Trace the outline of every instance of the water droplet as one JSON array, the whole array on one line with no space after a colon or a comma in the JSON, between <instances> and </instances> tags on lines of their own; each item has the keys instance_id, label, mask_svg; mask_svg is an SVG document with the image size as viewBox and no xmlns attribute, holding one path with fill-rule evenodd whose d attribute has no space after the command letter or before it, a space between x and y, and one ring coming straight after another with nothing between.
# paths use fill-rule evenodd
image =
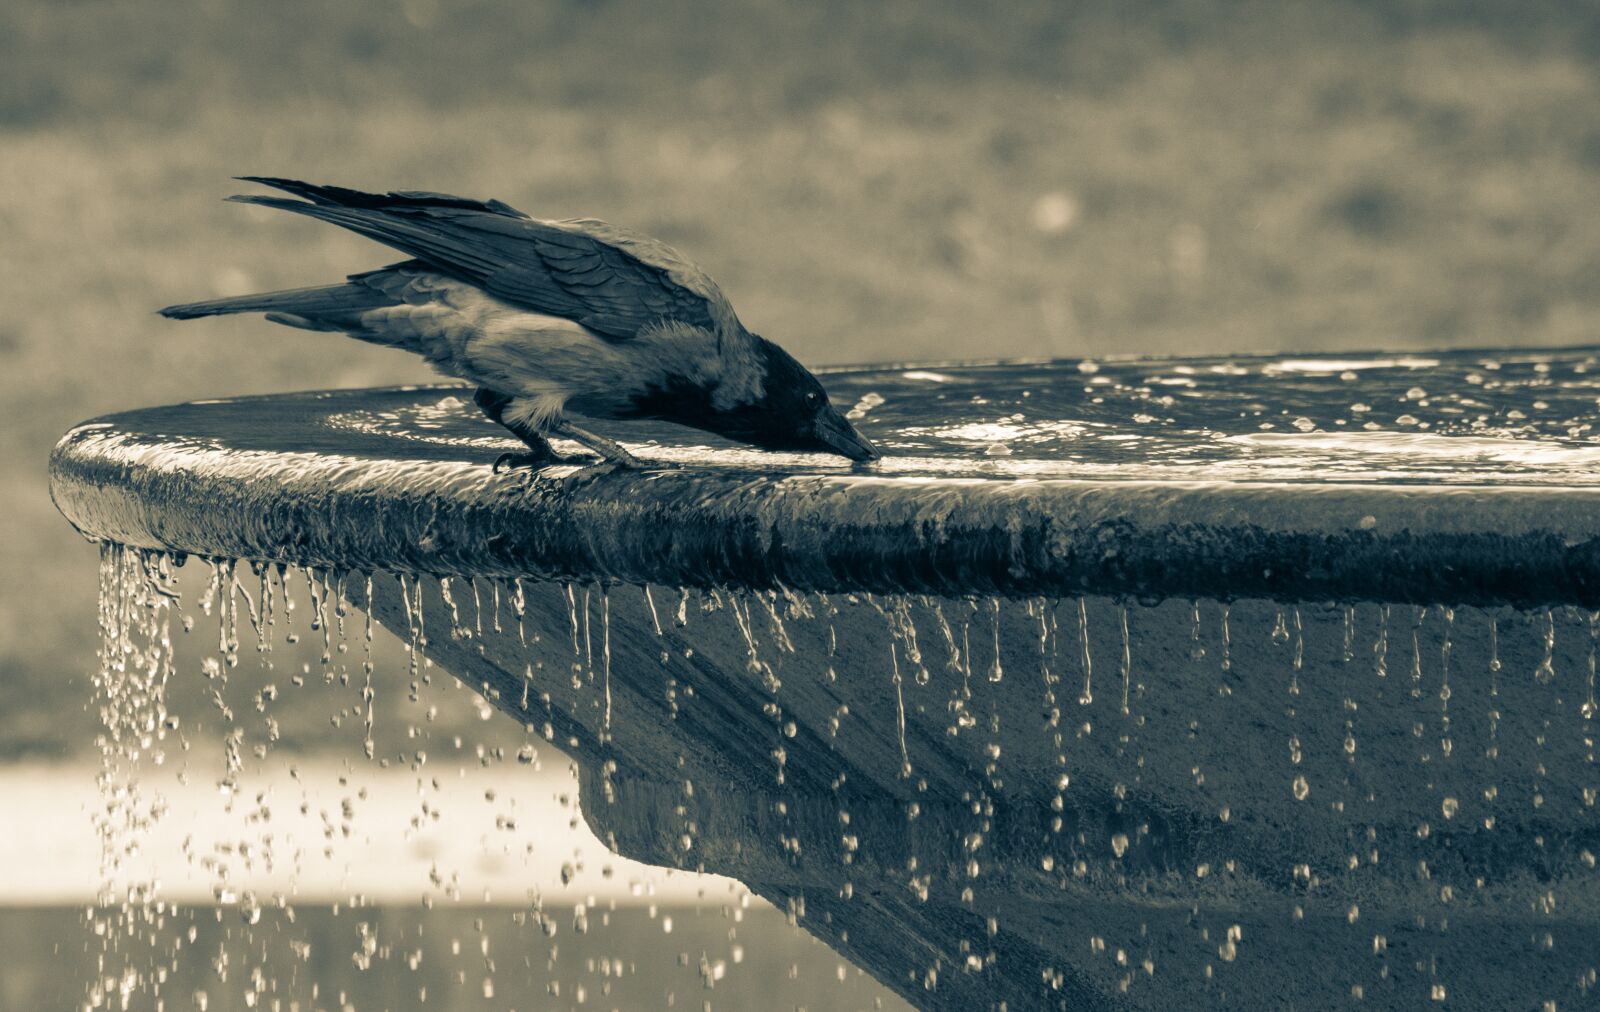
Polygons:
<instances>
[{"instance_id":1,"label":"water droplet","mask_svg":"<svg viewBox=\"0 0 1600 1012\"><path fill-rule=\"evenodd\" d=\"M1078 597L1077 603L1079 634L1084 681L1079 700L1080 705L1089 705L1093 702L1092 681L1092 667L1086 598Z\"/></svg>"},{"instance_id":2,"label":"water droplet","mask_svg":"<svg viewBox=\"0 0 1600 1012\"><path fill-rule=\"evenodd\" d=\"M1552 609L1546 608L1543 612L1543 616L1545 627L1543 639L1543 656L1534 674L1535 679L1542 684L1549 684L1555 677L1555 672L1553 668L1553 660L1555 637L1554 615Z\"/></svg>"}]
</instances>

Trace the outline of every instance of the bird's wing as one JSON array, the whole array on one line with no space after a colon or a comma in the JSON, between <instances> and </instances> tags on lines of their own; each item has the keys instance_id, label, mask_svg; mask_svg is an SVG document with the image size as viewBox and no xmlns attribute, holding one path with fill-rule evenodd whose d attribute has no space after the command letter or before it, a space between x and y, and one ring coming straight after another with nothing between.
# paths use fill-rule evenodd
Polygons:
<instances>
[{"instance_id":1,"label":"bird's wing","mask_svg":"<svg viewBox=\"0 0 1600 1012\"><path fill-rule=\"evenodd\" d=\"M377 194L268 177L240 177L304 197L304 201L262 196L235 196L232 200L287 210L334 223L402 251L443 272L472 283L504 301L572 320L610 340L628 340L648 326L674 321L722 334L738 322L729 304L709 278L665 244L594 220L551 222L534 219L499 201L483 202L449 195L415 192Z\"/></svg>"}]
</instances>

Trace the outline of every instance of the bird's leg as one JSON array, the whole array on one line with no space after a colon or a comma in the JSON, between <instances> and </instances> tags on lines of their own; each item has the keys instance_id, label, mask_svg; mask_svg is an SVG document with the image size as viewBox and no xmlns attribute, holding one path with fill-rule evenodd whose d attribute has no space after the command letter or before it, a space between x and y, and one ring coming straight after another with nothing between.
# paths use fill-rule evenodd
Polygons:
<instances>
[{"instance_id":1,"label":"bird's leg","mask_svg":"<svg viewBox=\"0 0 1600 1012\"><path fill-rule=\"evenodd\" d=\"M556 453L544 436L523 421L505 418L505 409L514 398L509 395L481 387L475 392L474 402L488 418L509 430L529 447L529 453L505 453L496 459L492 469L496 473L508 468L525 467L533 468L549 464L572 462L570 457Z\"/></svg>"},{"instance_id":2,"label":"bird's leg","mask_svg":"<svg viewBox=\"0 0 1600 1012\"><path fill-rule=\"evenodd\" d=\"M599 454L605 461L614 466L631 469L639 469L645 466L642 462L614 440L578 427L563 419L554 423L550 429L553 434L566 437L578 442Z\"/></svg>"}]
</instances>

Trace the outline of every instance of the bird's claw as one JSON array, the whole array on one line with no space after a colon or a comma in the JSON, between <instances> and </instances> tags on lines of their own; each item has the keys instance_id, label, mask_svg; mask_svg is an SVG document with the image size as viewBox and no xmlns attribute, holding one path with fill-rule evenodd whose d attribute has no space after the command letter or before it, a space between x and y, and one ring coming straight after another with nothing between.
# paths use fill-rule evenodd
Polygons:
<instances>
[{"instance_id":1,"label":"bird's claw","mask_svg":"<svg viewBox=\"0 0 1600 1012\"><path fill-rule=\"evenodd\" d=\"M534 468L548 461L548 457L529 453L506 452L498 456L492 466L492 474L499 474L511 469L523 467Z\"/></svg>"}]
</instances>

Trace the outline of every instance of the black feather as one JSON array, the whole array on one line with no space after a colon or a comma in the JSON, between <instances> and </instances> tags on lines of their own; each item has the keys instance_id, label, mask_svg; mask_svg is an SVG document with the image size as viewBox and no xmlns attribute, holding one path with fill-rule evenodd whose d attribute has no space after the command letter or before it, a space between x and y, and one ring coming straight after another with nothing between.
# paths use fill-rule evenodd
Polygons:
<instances>
[{"instance_id":1,"label":"black feather","mask_svg":"<svg viewBox=\"0 0 1600 1012\"><path fill-rule=\"evenodd\" d=\"M667 272L597 238L532 219L496 201L486 203L447 195L411 193L377 194L266 177L242 177L304 197L304 201L262 196L235 196L229 200L286 210L336 224L416 257L434 269L477 286L503 300L538 312L570 319L611 340L627 340L652 324L672 320L714 331L718 325L706 297L675 283Z\"/></svg>"},{"instance_id":2,"label":"black feather","mask_svg":"<svg viewBox=\"0 0 1600 1012\"><path fill-rule=\"evenodd\" d=\"M280 177L240 176L235 180L252 182L289 192L318 204L335 206L382 208L389 207L453 207L503 215L509 217L527 219L527 214L498 200L481 201L452 195L422 191L400 191L383 194L374 194L343 187L315 184Z\"/></svg>"},{"instance_id":3,"label":"black feather","mask_svg":"<svg viewBox=\"0 0 1600 1012\"><path fill-rule=\"evenodd\" d=\"M370 310L399 304L395 299L373 288L357 283L347 283L247 295L164 307L158 311L160 315L173 319L190 319L209 316L256 312L286 314L299 317L349 316Z\"/></svg>"}]
</instances>

